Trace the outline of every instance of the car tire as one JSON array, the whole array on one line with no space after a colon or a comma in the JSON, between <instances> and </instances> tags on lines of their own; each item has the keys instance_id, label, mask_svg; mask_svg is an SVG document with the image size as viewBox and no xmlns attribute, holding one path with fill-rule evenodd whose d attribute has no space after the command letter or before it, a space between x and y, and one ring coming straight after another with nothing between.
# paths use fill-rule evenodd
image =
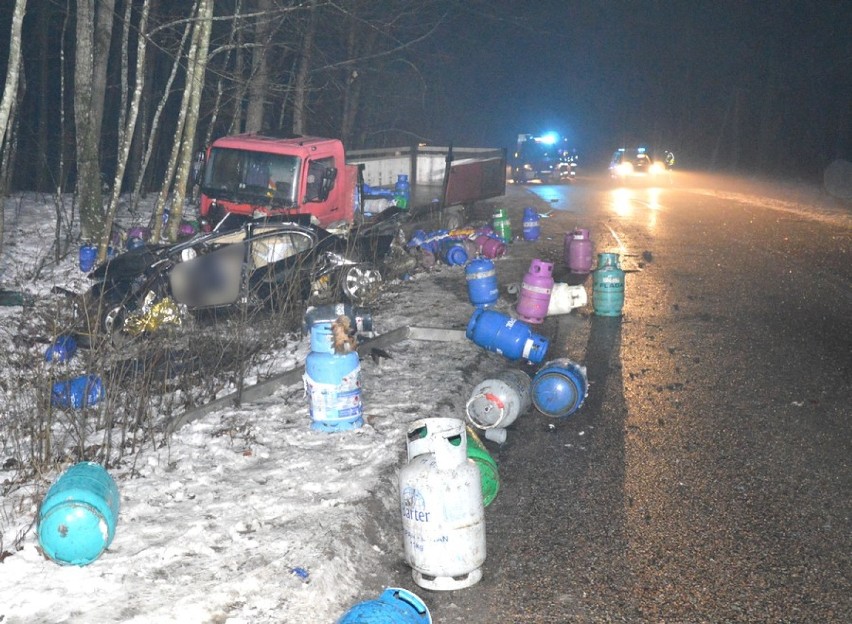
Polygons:
<instances>
[{"instance_id":1,"label":"car tire","mask_svg":"<svg viewBox=\"0 0 852 624\"><path fill-rule=\"evenodd\" d=\"M127 309L122 305L116 305L104 311L101 324L105 337L113 347L120 348L126 345L130 340L130 335L123 331L122 327L127 317Z\"/></svg>"},{"instance_id":2,"label":"car tire","mask_svg":"<svg viewBox=\"0 0 852 624\"><path fill-rule=\"evenodd\" d=\"M341 270L338 279L339 290L346 299L356 305L362 305L372 302L377 297L383 278L380 271L372 263L363 263L349 266Z\"/></svg>"}]
</instances>

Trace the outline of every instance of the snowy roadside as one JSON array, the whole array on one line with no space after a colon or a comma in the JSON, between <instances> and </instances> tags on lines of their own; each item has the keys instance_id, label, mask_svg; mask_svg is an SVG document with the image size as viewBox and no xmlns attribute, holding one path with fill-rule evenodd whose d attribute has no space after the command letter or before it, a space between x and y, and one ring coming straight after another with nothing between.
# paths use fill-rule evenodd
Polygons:
<instances>
[{"instance_id":1,"label":"snowy roadside","mask_svg":"<svg viewBox=\"0 0 852 624\"><path fill-rule=\"evenodd\" d=\"M362 358L363 394L367 424L356 431L332 434L312 431L301 384L281 388L260 402L214 412L178 430L164 447L140 452L134 467L111 472L118 483L122 505L114 542L98 560L85 567L62 567L41 556L33 524L41 499L55 474L9 492L0 505L0 533L10 554L0 564L0 621L12 623L65 622L333 622L355 602L376 596L401 560L402 550L396 476L403 460L407 424L422 417L440 416L463 417L465 401L482 367L499 358L468 342L438 343L407 340L387 348L392 359ZM372 312L379 333L407 325L464 329L471 313L462 268L441 266L432 271L416 273L410 281L390 283ZM306 339L276 356L283 367L302 363L309 347ZM71 258L64 273L54 273L47 281L78 280ZM498 201L531 201L527 193L519 190ZM18 236L34 231L19 213ZM26 531L21 550L12 549L12 539ZM12 478L8 471L0 473L0 480Z\"/></svg>"}]
</instances>

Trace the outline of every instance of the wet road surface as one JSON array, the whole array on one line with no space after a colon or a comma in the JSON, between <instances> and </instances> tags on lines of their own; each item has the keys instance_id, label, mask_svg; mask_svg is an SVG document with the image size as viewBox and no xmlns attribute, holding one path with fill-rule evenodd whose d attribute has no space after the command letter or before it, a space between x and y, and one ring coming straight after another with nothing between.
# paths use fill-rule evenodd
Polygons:
<instances>
[{"instance_id":1,"label":"wet road surface","mask_svg":"<svg viewBox=\"0 0 852 624\"><path fill-rule=\"evenodd\" d=\"M848 214L814 212L806 200L745 194L743 189L682 174L672 185L617 188L604 179L582 179L572 185L511 188L505 200L518 233L524 204L554 211L542 223L542 238L535 244L519 241L498 265L499 274L520 281L532 257L554 262L556 281L585 284L591 305L545 321L537 330L552 341L547 358L568 357L586 366L590 389L585 405L568 420L557 421L532 410L511 425L504 445L487 444L499 467L501 490L486 512L488 554L482 580L474 587L453 592L431 592L414 587L408 569L400 562L398 583L417 591L430 607L435 623L690 622L852 622L850 463L850 413L852 409L852 222ZM618 252L627 274L623 317L607 318L592 314L592 279L569 275L562 258L563 233L577 226L590 229L595 252Z\"/></svg>"}]
</instances>

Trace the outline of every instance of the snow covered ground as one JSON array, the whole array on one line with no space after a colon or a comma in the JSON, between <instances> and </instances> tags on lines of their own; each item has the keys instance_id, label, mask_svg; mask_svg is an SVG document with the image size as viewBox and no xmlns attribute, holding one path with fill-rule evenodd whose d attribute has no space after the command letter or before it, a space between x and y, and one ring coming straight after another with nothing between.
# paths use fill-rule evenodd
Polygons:
<instances>
[{"instance_id":1,"label":"snow covered ground","mask_svg":"<svg viewBox=\"0 0 852 624\"><path fill-rule=\"evenodd\" d=\"M120 490L121 510L113 543L97 560L85 567L61 566L41 555L34 521L40 502L57 473L44 474L37 482L13 485L16 471L9 462L0 473L5 495L0 504L0 550L7 553L0 564L0 621L5 624L129 622L332 623L355 603L378 597L403 555L396 476L403 463L408 422L431 416L465 417L463 406L473 386L481 380L474 371L490 358L502 360L467 341L438 343L407 340L387 348L393 359L361 359L366 425L354 431L329 434L311 430L309 414L301 383L281 388L259 402L213 412L179 429L164 448L146 448L137 456L132 477L130 467L111 470ZM7 200L7 244L0 284L43 295L55 284L78 290L85 281L73 253L54 268L47 257L54 207L35 196ZM416 272L410 280L390 283L372 310L378 334L406 325L464 329L471 315L463 268L440 266L430 272ZM306 337L274 355L277 371L302 365L310 347ZM0 308L7 329L20 323L21 307ZM33 366L43 366L44 344L31 349ZM45 263L37 281L31 279L33 263ZM1 447L4 462L12 449ZM413 580L406 588L417 593Z\"/></svg>"}]
</instances>

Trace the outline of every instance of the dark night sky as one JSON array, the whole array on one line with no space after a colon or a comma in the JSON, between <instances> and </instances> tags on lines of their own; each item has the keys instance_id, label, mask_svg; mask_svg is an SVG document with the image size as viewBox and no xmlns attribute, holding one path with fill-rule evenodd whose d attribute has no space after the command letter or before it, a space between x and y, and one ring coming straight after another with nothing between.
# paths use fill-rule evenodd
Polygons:
<instances>
[{"instance_id":1,"label":"dark night sky","mask_svg":"<svg viewBox=\"0 0 852 624\"><path fill-rule=\"evenodd\" d=\"M518 133L556 129L575 141L582 152L604 156L620 145L641 142L670 147L698 162L707 161L716 149L720 160L736 158L741 162L758 157L760 151L794 150L803 158L849 157L852 92L852 3L825 1L672 0L620 1L611 0L518 2L495 0L487 4L465 3L469 10L450 25L437 47L456 59L444 75L454 103L447 130L460 143L512 146Z\"/></svg>"},{"instance_id":2,"label":"dark night sky","mask_svg":"<svg viewBox=\"0 0 852 624\"><path fill-rule=\"evenodd\" d=\"M448 4L416 5L433 13L451 5L449 16L434 36L411 48L407 65L423 75L414 79L417 98L426 98L426 111L399 112L399 129L433 143L513 148L519 133L561 132L585 157L586 163L606 161L615 148L639 143L675 150L680 165L778 173L795 167L816 175L834 158L852 159L852 0L447 0ZM5 68L10 0L0 0L0 66ZM406 4L397 0L376 0L390 18ZM51 5L30 1L33 25L40 9ZM34 92L39 68L29 67L30 90ZM30 32L30 51L42 44ZM388 75L389 88L398 87Z\"/></svg>"}]
</instances>

